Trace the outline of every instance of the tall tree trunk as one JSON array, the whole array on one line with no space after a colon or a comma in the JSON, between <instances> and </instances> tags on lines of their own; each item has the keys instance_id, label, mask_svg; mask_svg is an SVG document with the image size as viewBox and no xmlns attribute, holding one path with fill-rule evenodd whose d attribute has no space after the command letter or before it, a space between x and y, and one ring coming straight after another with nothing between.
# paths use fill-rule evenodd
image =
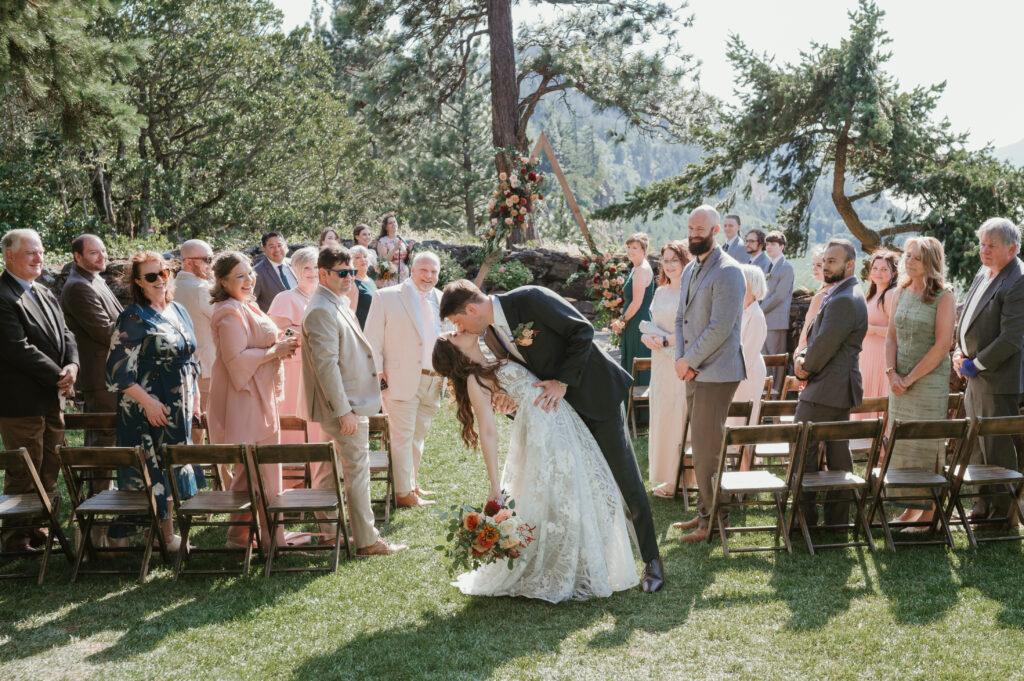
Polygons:
<instances>
[{"instance_id":1,"label":"tall tree trunk","mask_svg":"<svg viewBox=\"0 0 1024 681\"><path fill-rule=\"evenodd\" d=\"M147 161L146 136L146 131L142 131L139 137L139 155L143 162L142 167L138 229L139 234L148 234L151 230L150 214L151 210L151 180L149 174L149 164L145 162ZM136 236L133 232L132 237Z\"/></svg>"},{"instance_id":2,"label":"tall tree trunk","mask_svg":"<svg viewBox=\"0 0 1024 681\"><path fill-rule=\"evenodd\" d=\"M852 235L860 241L862 250L866 253L871 253L881 245L881 240L878 233L864 225L857 214L852 203L845 193L845 179L849 139L848 135L851 124L848 120L843 131L836 143L833 177L833 186L831 194L835 207Z\"/></svg>"}]
</instances>

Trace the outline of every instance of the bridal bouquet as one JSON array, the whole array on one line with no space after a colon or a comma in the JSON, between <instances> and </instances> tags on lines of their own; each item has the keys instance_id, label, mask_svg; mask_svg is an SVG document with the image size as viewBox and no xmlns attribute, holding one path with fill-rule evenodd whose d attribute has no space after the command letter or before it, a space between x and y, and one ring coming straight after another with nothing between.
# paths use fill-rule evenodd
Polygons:
<instances>
[{"instance_id":1,"label":"bridal bouquet","mask_svg":"<svg viewBox=\"0 0 1024 681\"><path fill-rule=\"evenodd\" d=\"M448 530L447 545L440 545L435 548L445 553L450 562L448 569L450 574L475 569L485 564L506 560L508 569L513 569L515 560L522 556L522 551L532 542L535 528L522 521L514 512L515 502L511 499L506 499L504 505L490 500L482 509L468 506L453 506L449 512L438 511Z\"/></svg>"}]
</instances>

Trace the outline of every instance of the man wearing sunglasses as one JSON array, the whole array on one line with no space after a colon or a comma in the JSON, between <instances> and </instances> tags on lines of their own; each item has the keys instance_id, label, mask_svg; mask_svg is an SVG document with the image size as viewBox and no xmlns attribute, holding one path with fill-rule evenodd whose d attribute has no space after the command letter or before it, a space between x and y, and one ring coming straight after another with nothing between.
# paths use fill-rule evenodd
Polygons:
<instances>
[{"instance_id":1,"label":"man wearing sunglasses","mask_svg":"<svg viewBox=\"0 0 1024 681\"><path fill-rule=\"evenodd\" d=\"M375 527L369 487L369 417L380 411L381 395L372 350L351 308L348 293L353 286L355 270L349 267L350 257L347 250L338 246L327 246L320 253L317 261L319 284L311 297L303 318L300 344L303 370L303 394L311 419L320 423L323 429L335 442L341 464L357 556L388 554L404 550L406 546L391 543L381 537ZM321 465L313 481L314 488L334 488L332 466ZM331 525L323 525L322 531L331 532Z\"/></svg>"},{"instance_id":2,"label":"man wearing sunglasses","mask_svg":"<svg viewBox=\"0 0 1024 681\"><path fill-rule=\"evenodd\" d=\"M216 357L216 351L210 324L213 312L211 297L213 250L205 241L194 239L183 243L180 248L181 268L175 279L175 300L184 306L192 320L197 341L197 349L195 356L200 366L199 387L201 412L206 412L208 402L211 378ZM221 476L226 488L232 478L230 465L220 467ZM202 431L193 427L193 442L201 443Z\"/></svg>"}]
</instances>

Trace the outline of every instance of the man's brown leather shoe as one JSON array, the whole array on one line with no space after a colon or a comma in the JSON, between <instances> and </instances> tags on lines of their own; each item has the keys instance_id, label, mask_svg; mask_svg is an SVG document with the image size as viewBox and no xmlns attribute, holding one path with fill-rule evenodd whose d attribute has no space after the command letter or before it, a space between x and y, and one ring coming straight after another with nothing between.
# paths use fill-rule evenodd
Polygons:
<instances>
[{"instance_id":1,"label":"man's brown leather shoe","mask_svg":"<svg viewBox=\"0 0 1024 681\"><path fill-rule=\"evenodd\" d=\"M672 524L673 528L685 530L694 528L698 526L700 522L700 518L699 514L690 519L690 520L678 522Z\"/></svg>"},{"instance_id":2,"label":"man's brown leather shoe","mask_svg":"<svg viewBox=\"0 0 1024 681\"><path fill-rule=\"evenodd\" d=\"M700 527L689 533L684 535L680 539L680 541L687 542L698 542L706 540L709 534L708 529Z\"/></svg>"},{"instance_id":3,"label":"man's brown leather shoe","mask_svg":"<svg viewBox=\"0 0 1024 681\"><path fill-rule=\"evenodd\" d=\"M396 496L396 503L397 507L410 508L428 506L437 503L434 501L421 499L414 491L406 495L400 495Z\"/></svg>"}]
</instances>

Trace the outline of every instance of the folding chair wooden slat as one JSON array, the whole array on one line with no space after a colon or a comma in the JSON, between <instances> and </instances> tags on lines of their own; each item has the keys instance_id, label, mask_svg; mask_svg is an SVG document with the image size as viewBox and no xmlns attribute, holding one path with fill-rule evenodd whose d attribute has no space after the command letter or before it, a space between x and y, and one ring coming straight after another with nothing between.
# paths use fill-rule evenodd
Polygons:
<instances>
[{"instance_id":1,"label":"folding chair wooden slat","mask_svg":"<svg viewBox=\"0 0 1024 681\"><path fill-rule=\"evenodd\" d=\"M802 445L793 468L792 483L792 509L789 526L792 532L794 519L798 522L809 554L814 555L816 548L833 548L867 546L874 553L875 546L864 509L870 498L869 476L877 461L884 431L884 419L877 418L868 420L836 422L808 423ZM818 528L810 528L800 502L805 495L816 498L817 493L836 492L850 492L854 502L855 521L836 525L825 525ZM858 439L870 441L868 459L863 478L849 471L821 470L819 451L810 452L810 443L823 443ZM811 534L811 529L824 529L830 531L853 531L853 541L825 544L814 544ZM807 459L810 455L818 459L818 470L805 472ZM862 529L865 535L862 541L856 539Z\"/></svg>"},{"instance_id":2,"label":"folding chair wooden slat","mask_svg":"<svg viewBox=\"0 0 1024 681\"><path fill-rule=\"evenodd\" d=\"M781 393L773 396L771 390L773 386L772 383L767 383L767 379L771 379L774 384L774 373L771 369L782 367L782 374L784 375L789 365L790 357L790 353L783 353L779 354L774 354L762 355L762 358L768 371L768 375L766 379L766 399L785 399ZM785 379L778 388L782 389L785 385Z\"/></svg>"},{"instance_id":3,"label":"folding chair wooden slat","mask_svg":"<svg viewBox=\"0 0 1024 681\"><path fill-rule=\"evenodd\" d=\"M974 418L973 439L966 445L964 453L958 465L946 468L946 473L953 481L949 502L943 512L948 523L961 525L966 532L971 546L976 549L981 542L1024 540L1024 533L977 537L973 523L983 529L990 527L997 530L1005 530L1024 520L1024 471L986 464L969 464L970 452L974 451L981 437L1010 437L1024 434L1024 416ZM970 520L964 510L962 498L972 498L981 495L977 489L965 492L964 488L975 488L980 486L997 489L1004 486L1003 495L1008 496L1010 509L1008 516ZM955 520L951 517L955 509L960 518ZM954 409L952 402L954 395L950 395L950 409Z\"/></svg>"},{"instance_id":4,"label":"folding chair wooden slat","mask_svg":"<svg viewBox=\"0 0 1024 681\"><path fill-rule=\"evenodd\" d=\"M633 379L633 383L627 399L627 415L631 421L634 439L638 437L638 433L636 415L636 408L639 406L649 406L649 385L639 385L636 383L637 375L641 372L651 370L651 358L634 358L631 373Z\"/></svg>"},{"instance_id":5,"label":"folding chair wooden slat","mask_svg":"<svg viewBox=\"0 0 1024 681\"><path fill-rule=\"evenodd\" d=\"M24 470L28 475L34 487L30 493L0 495L0 520L6 529L17 527L27 529L47 528L48 532L38 572L35 576L38 585L43 583L55 539L59 542L61 549L71 564L74 560L73 551L60 525L59 516L61 497L57 495L49 496L46 492L26 448L22 447L16 450L0 451L0 471ZM21 557L38 556L36 552L27 548L23 550L8 550L5 546L0 557L17 559ZM0 579L31 578L33 575L18 573L0 574Z\"/></svg>"},{"instance_id":6,"label":"folding chair wooden slat","mask_svg":"<svg viewBox=\"0 0 1024 681\"><path fill-rule=\"evenodd\" d=\"M710 544L716 531L720 535L724 556L729 557L730 551L739 552L792 550L785 514L793 462L791 456L785 480L766 470L746 471L726 471L725 464L730 447L750 447L769 442L780 442L787 443L794 455L801 444L805 429L804 424L781 424L735 427L726 425L719 454L718 470L714 482L707 540ZM774 526L760 526L732 527L725 523L725 512L732 508L746 506L774 506L776 511L776 522ZM774 532L775 544L770 546L745 547L729 550L728 535L741 532ZM760 494L771 495L770 501L761 499ZM785 546L777 546L780 535Z\"/></svg>"},{"instance_id":7,"label":"folding chair wooden slat","mask_svg":"<svg viewBox=\"0 0 1024 681\"><path fill-rule=\"evenodd\" d=\"M681 490L685 509L689 511L689 492L697 492L696 488L685 487L680 485L686 470L693 470L692 457L692 446L687 445L691 414L687 409L687 415L683 425L683 433L681 443L679 447L679 458L673 498L678 498ZM740 418L744 420L744 425L749 425L753 410L753 401L731 402L727 414L727 418ZM742 459L743 450L733 448L728 451L728 457L734 459ZM692 463L687 463L688 458Z\"/></svg>"},{"instance_id":8,"label":"folding chair wooden slat","mask_svg":"<svg viewBox=\"0 0 1024 681\"><path fill-rule=\"evenodd\" d=\"M58 446L57 451L71 500L74 521L78 523L82 539L76 553L71 582L75 583L81 574L138 574L138 583L143 583L147 575L155 539L164 562L171 563L156 506L152 484L141 447L72 447ZM122 466L136 469L143 484L143 490L104 490L90 496L85 489L89 471L114 469ZM90 533L93 526L135 526L140 515L146 525L141 548L94 547ZM99 552L110 553L141 552L142 556L140 568L136 571L109 569L83 569L82 564L86 554L94 558Z\"/></svg>"},{"instance_id":9,"label":"folding chair wooden slat","mask_svg":"<svg viewBox=\"0 0 1024 681\"><path fill-rule=\"evenodd\" d=\"M390 514L395 495L394 478L391 453L390 427L387 413L369 416L370 468L370 483L382 482L385 488L383 496L371 498L371 503L383 505L383 515L376 517L386 523L390 522Z\"/></svg>"},{"instance_id":10,"label":"folding chair wooden slat","mask_svg":"<svg viewBox=\"0 0 1024 681\"><path fill-rule=\"evenodd\" d=\"M339 563L340 547L344 544L347 557L351 557L351 549L349 545L340 472L340 466L333 442L324 443L257 445L252 447L252 460L259 486L261 500L268 522L271 541L268 552L265 573L268 577L273 570L273 564L279 553L291 551L314 551L333 550L332 565L297 568L278 568L278 571L336 571ZM266 492L266 485L261 468L262 464L309 463L315 462L332 466L334 489L288 489L269 499ZM278 526L285 522L285 513L309 513L318 511L324 513L335 513L334 519L328 516L315 520L322 524L333 524L336 528L333 546L326 544L296 547L278 545L276 535Z\"/></svg>"},{"instance_id":11,"label":"folding chair wooden slat","mask_svg":"<svg viewBox=\"0 0 1024 681\"><path fill-rule=\"evenodd\" d=\"M247 447L243 445L201 445L163 445L162 452L170 483L175 513L181 533L181 545L174 565L174 579L178 580L182 574L249 574L253 539L262 550L256 510L258 506L256 490L251 484L246 491L215 490L211 491L201 490L188 499L183 499L174 472L175 466L192 465L208 466L215 469L220 465L232 466L242 464L252 480L252 466ZM190 546L189 538L194 526L244 526L249 528L244 548L203 548ZM230 571L207 569L184 569L184 564L198 553L209 554L242 554L243 563L239 571ZM212 515L249 513L248 521L212 520Z\"/></svg>"},{"instance_id":12,"label":"folding chair wooden slat","mask_svg":"<svg viewBox=\"0 0 1024 681\"><path fill-rule=\"evenodd\" d=\"M282 481L301 481L299 485L309 489L312 485L311 466L307 462L305 465L291 464L283 466L282 473ZM302 442L309 443L308 424L305 419L297 416L287 416L281 415L279 419L279 427L282 432L295 432L302 433ZM291 486L285 483L285 487Z\"/></svg>"}]
</instances>

